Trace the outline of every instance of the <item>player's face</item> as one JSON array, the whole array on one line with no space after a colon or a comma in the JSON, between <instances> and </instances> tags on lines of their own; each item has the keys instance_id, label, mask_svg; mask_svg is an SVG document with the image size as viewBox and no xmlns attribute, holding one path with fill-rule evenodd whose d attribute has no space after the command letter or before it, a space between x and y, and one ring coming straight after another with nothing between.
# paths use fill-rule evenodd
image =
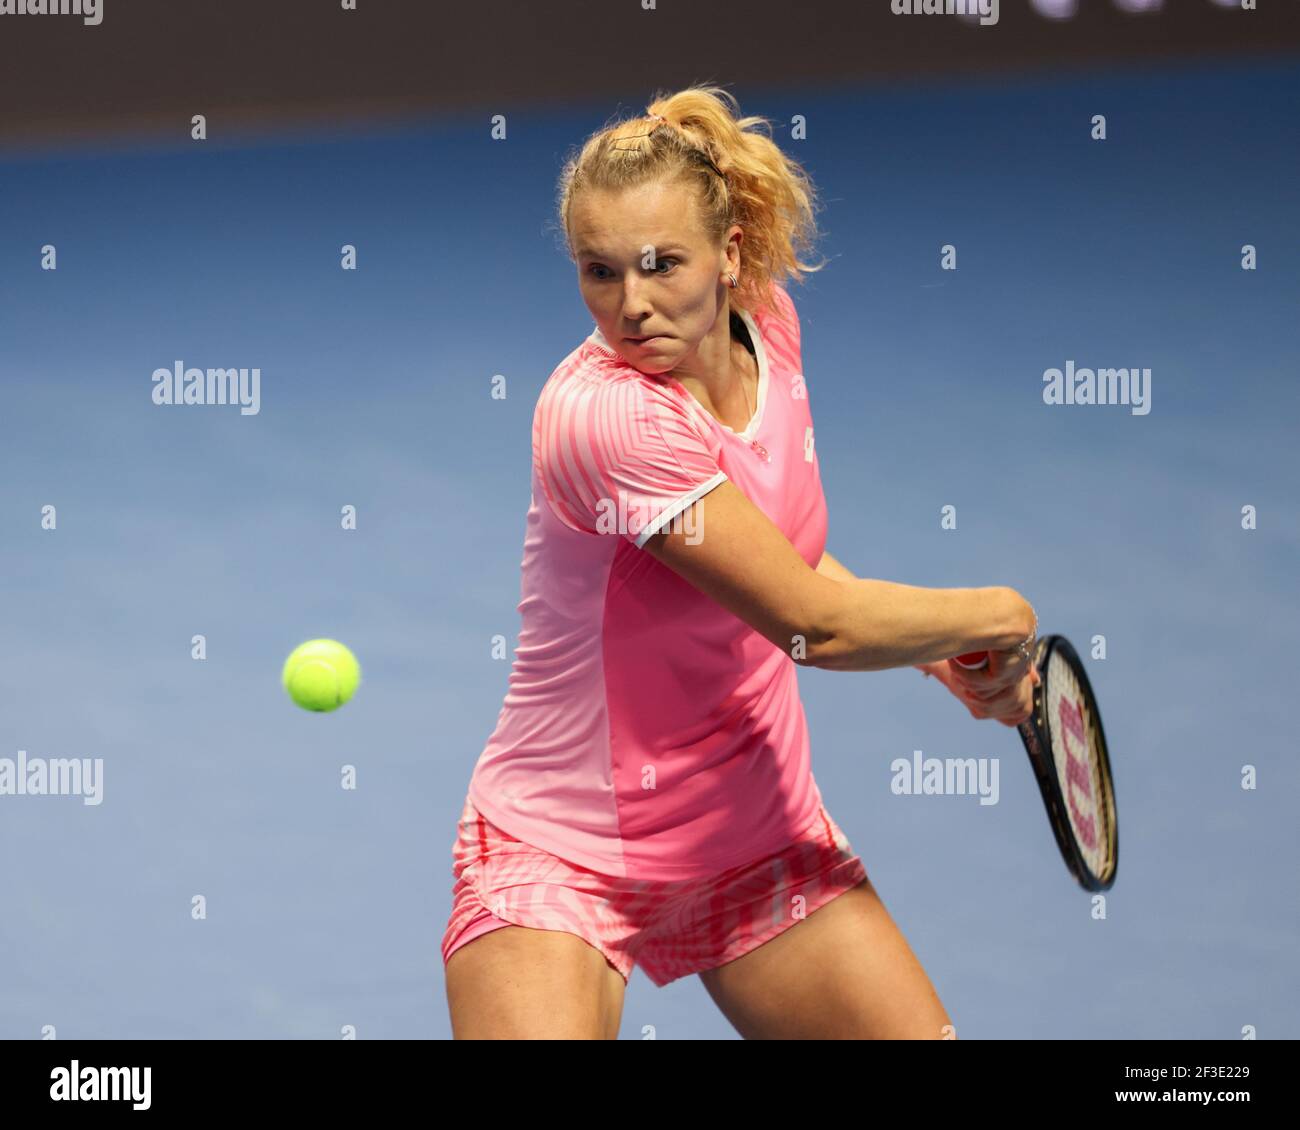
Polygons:
<instances>
[{"instance_id":1,"label":"player's face","mask_svg":"<svg viewBox=\"0 0 1300 1130\"><path fill-rule=\"evenodd\" d=\"M739 269L739 228L734 226L724 247L715 246L700 226L692 189L682 185L647 184L615 193L589 189L577 195L571 203L569 224L582 297L598 328L621 357L639 371L655 375L672 370L688 356L717 322L725 295L724 274Z\"/></svg>"}]
</instances>

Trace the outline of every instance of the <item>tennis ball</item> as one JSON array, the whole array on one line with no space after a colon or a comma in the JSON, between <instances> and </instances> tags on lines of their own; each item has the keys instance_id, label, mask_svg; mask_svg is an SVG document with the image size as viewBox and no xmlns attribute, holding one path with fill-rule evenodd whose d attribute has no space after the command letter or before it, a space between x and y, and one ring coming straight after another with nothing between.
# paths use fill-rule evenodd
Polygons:
<instances>
[{"instance_id":1,"label":"tennis ball","mask_svg":"<svg viewBox=\"0 0 1300 1130\"><path fill-rule=\"evenodd\" d=\"M360 669L356 658L344 644L330 639L312 639L295 648L285 662L282 673L282 685L296 704L305 709L320 712L333 711L351 699L359 683Z\"/></svg>"}]
</instances>

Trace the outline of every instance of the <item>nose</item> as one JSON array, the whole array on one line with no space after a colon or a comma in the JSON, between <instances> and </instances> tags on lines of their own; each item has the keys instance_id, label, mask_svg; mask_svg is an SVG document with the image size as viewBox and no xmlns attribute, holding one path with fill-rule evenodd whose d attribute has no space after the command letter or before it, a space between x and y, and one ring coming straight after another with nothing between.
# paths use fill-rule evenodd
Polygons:
<instances>
[{"instance_id":1,"label":"nose","mask_svg":"<svg viewBox=\"0 0 1300 1130\"><path fill-rule=\"evenodd\" d=\"M642 280L630 274L624 281L623 286L621 311L625 324L637 327L652 311L647 294L642 285Z\"/></svg>"}]
</instances>

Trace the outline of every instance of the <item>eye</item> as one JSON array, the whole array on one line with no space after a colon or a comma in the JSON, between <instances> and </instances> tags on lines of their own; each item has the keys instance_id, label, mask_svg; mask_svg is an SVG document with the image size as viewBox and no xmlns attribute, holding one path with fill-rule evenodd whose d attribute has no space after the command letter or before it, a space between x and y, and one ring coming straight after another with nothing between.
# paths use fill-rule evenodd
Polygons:
<instances>
[{"instance_id":1,"label":"eye","mask_svg":"<svg viewBox=\"0 0 1300 1130\"><path fill-rule=\"evenodd\" d=\"M670 273L681 261L672 257L662 257L656 260L656 268L653 273L663 275ZM608 274L600 274L596 272L608 272L608 268L601 264L592 264L587 270L587 274L599 281L604 281L613 276ZM658 269L660 264L671 264L667 271Z\"/></svg>"}]
</instances>

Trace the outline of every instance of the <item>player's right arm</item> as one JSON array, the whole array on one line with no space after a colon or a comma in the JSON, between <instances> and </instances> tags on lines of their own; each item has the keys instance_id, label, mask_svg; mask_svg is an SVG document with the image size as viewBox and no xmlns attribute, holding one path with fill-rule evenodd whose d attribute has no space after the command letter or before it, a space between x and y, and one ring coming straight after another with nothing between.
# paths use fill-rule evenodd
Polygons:
<instances>
[{"instance_id":1,"label":"player's right arm","mask_svg":"<svg viewBox=\"0 0 1300 1130\"><path fill-rule=\"evenodd\" d=\"M1002 586L974 588L926 588L873 579L837 581L811 568L780 530L728 479L692 504L699 509L691 522L673 523L645 541L644 550L793 657L801 665L841 671L873 671L931 662L978 650L1008 650L1033 630L1033 609L1014 589Z\"/></svg>"}]
</instances>

